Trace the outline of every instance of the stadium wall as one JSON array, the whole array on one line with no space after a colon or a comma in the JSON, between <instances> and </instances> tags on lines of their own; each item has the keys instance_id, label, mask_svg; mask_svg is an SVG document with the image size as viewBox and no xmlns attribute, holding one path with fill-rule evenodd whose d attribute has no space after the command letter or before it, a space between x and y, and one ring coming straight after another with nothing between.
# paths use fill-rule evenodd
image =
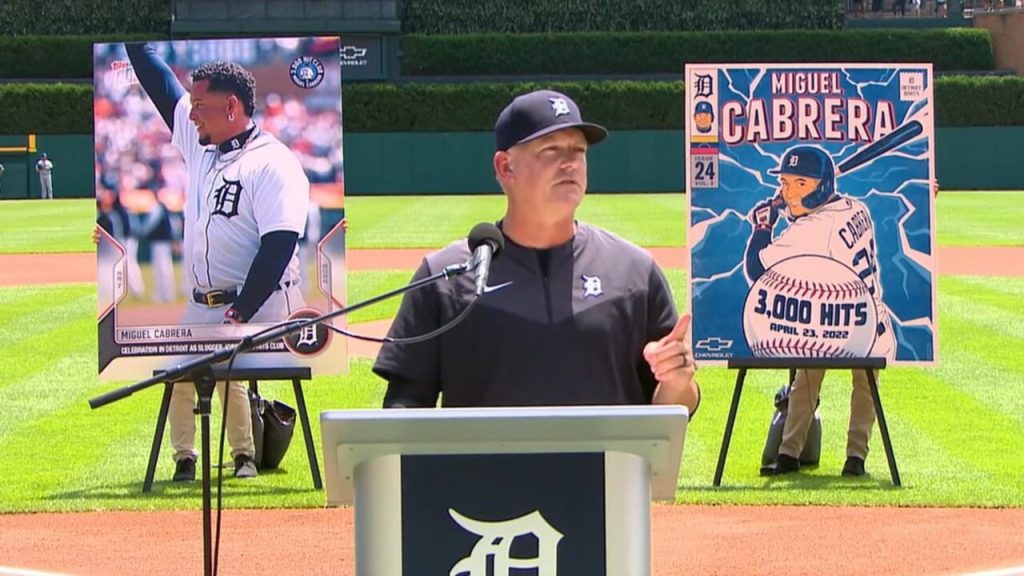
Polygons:
<instances>
[{"instance_id":1,"label":"stadium wall","mask_svg":"<svg viewBox=\"0 0 1024 576\"><path fill-rule=\"evenodd\" d=\"M352 195L474 194L499 192L491 167L493 144L491 133L347 133L345 139L346 193ZM591 192L678 192L684 187L682 131L648 130L620 130L591 151L589 180ZM936 166L939 179L945 189L968 190L1024 190L1024 176L1015 155L1005 151L1024 149L1024 127L937 127L936 146ZM94 194L92 137L88 135L39 135L37 153L0 155L0 162L7 167L0 199L39 197L39 184L32 167L40 152L46 151L54 162L54 193L56 197L88 197ZM0 136L0 146L24 141L24 137Z\"/></svg>"}]
</instances>

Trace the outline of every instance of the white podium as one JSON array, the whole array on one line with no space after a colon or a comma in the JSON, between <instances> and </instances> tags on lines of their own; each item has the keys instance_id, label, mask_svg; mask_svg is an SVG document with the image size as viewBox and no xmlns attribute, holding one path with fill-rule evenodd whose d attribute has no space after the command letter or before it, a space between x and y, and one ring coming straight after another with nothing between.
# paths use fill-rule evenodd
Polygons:
<instances>
[{"instance_id":1,"label":"white podium","mask_svg":"<svg viewBox=\"0 0 1024 576\"><path fill-rule=\"evenodd\" d=\"M651 573L650 501L674 501L688 416L685 406L605 406L597 407L466 408L327 411L321 414L327 505L355 505L356 575L369 576L514 574L561 575L646 575Z\"/></svg>"}]
</instances>

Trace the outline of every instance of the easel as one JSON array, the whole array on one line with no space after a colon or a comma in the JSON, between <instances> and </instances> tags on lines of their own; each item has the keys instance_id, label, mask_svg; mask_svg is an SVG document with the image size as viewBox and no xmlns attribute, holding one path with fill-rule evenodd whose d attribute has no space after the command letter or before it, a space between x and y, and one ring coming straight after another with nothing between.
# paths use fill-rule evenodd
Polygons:
<instances>
[{"instance_id":1,"label":"easel","mask_svg":"<svg viewBox=\"0 0 1024 576\"><path fill-rule=\"evenodd\" d=\"M800 369L853 370L864 370L866 373L878 423L892 479L893 485L899 487L901 483L873 370L883 370L886 366L886 358L838 359L776 358L746 358L744 359L729 359L727 368L739 370L715 474L713 486L720 486L744 380L748 369L790 369L791 381L793 370Z\"/></svg>"},{"instance_id":2,"label":"easel","mask_svg":"<svg viewBox=\"0 0 1024 576\"><path fill-rule=\"evenodd\" d=\"M314 487L317 491L322 489L322 482L316 455L306 406L302 389L302 380L311 380L311 372L309 367L295 367L291 368L267 368L233 369L231 375L232 380L247 380L251 390L257 391L257 381L291 380L303 434ZM170 401L174 383L166 383L157 421L148 465L142 491L146 494L152 490L156 469L168 414ZM216 382L225 381L226 369L219 367L212 370ZM193 385L190 380L178 380L178 384Z\"/></svg>"}]
</instances>

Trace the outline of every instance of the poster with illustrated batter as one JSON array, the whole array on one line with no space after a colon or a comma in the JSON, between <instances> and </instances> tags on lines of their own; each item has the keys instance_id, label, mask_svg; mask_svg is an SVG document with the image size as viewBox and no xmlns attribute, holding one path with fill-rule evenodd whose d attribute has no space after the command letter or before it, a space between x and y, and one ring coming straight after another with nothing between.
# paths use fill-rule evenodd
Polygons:
<instances>
[{"instance_id":1,"label":"poster with illustrated batter","mask_svg":"<svg viewBox=\"0 0 1024 576\"><path fill-rule=\"evenodd\" d=\"M934 106L931 64L802 64L687 65L686 69L685 162L689 217L687 241L692 256L689 274L694 357L705 364L724 364L732 358L887 358L889 365L934 365L937 355L934 177Z\"/></svg>"}]
</instances>

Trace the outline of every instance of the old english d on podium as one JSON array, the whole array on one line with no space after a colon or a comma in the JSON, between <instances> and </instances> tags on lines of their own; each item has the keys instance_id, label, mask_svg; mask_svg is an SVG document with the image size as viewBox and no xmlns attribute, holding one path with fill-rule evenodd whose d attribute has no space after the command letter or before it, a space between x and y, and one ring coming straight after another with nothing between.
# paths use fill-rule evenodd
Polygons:
<instances>
[{"instance_id":1,"label":"old english d on podium","mask_svg":"<svg viewBox=\"0 0 1024 576\"><path fill-rule=\"evenodd\" d=\"M650 500L674 500L688 415L683 406L605 406L597 407L467 408L330 411L321 413L327 500L329 506L355 506L356 573L360 576L439 575L465 576L560 575L645 575L651 573Z\"/></svg>"}]
</instances>

